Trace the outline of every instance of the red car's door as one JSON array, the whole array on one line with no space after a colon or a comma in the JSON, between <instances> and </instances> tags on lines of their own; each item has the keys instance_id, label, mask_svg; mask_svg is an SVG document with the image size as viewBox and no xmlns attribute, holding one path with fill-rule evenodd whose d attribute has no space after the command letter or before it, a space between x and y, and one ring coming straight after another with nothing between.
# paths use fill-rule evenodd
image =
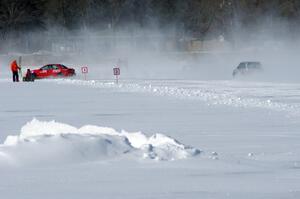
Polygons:
<instances>
[{"instance_id":1,"label":"red car's door","mask_svg":"<svg viewBox=\"0 0 300 199\"><path fill-rule=\"evenodd\" d=\"M51 66L52 65L48 65L44 66L38 70L37 76L40 78L48 77L49 75L49 70Z\"/></svg>"},{"instance_id":2,"label":"red car's door","mask_svg":"<svg viewBox=\"0 0 300 199\"><path fill-rule=\"evenodd\" d=\"M51 70L51 75L55 77L61 75L62 71L60 67L57 65L52 65Z\"/></svg>"}]
</instances>

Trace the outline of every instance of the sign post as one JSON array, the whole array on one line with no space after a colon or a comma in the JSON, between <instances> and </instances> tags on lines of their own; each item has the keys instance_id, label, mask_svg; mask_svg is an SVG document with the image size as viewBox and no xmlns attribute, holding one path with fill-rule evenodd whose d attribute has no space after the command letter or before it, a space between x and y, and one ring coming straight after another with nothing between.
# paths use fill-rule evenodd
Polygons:
<instances>
[{"instance_id":1,"label":"sign post","mask_svg":"<svg viewBox=\"0 0 300 199\"><path fill-rule=\"evenodd\" d=\"M24 80L23 79L22 68L22 56L20 56L18 62L19 67L20 69L19 68L20 81Z\"/></svg>"},{"instance_id":2,"label":"sign post","mask_svg":"<svg viewBox=\"0 0 300 199\"><path fill-rule=\"evenodd\" d=\"M113 72L116 77L116 82L118 85L118 81L120 73L120 68L119 67L115 67L114 69L113 67Z\"/></svg>"},{"instance_id":3,"label":"sign post","mask_svg":"<svg viewBox=\"0 0 300 199\"><path fill-rule=\"evenodd\" d=\"M81 71L83 75L84 73L84 78L86 81L86 77L88 72L88 67L84 66L86 67L81 67Z\"/></svg>"}]
</instances>

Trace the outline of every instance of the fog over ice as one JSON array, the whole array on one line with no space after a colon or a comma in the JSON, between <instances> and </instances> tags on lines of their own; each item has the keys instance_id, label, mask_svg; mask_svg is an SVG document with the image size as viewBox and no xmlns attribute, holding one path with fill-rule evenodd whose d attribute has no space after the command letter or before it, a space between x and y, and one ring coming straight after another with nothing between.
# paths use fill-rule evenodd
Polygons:
<instances>
[{"instance_id":1,"label":"fog over ice","mask_svg":"<svg viewBox=\"0 0 300 199\"><path fill-rule=\"evenodd\" d=\"M80 67L89 66L89 79L112 79L112 68L117 66L121 67L121 78L128 79L186 79L217 80L232 79L232 71L243 61L258 61L262 63L264 71L260 74L241 79L261 81L297 82L299 70L298 62L299 42L298 30L294 27L292 20L279 15L272 2L265 13L260 13L260 9L266 5L255 4L252 15L257 19L246 18L242 12L251 12L249 2L249 8L241 4L236 8L236 2L228 0L213 4L203 3L196 8L205 14L199 14L192 9L193 2L187 3L173 2L175 6L173 16L168 22L161 23L166 19L161 15L150 15L146 17L150 8L151 1L145 3L145 9L140 20L145 19L145 23L139 23L126 17L127 12L121 10L130 10L130 3L120 4L120 17L113 16L110 21L105 18L95 23L96 13L101 12L95 8L83 9L85 17L63 24L59 21L53 20L47 11L43 16L47 17L43 29L34 29L26 28L20 32L10 30L5 33L3 27L0 61L2 78L9 76L8 66L11 60L23 55L22 64L25 68L36 68L49 63L62 63L77 69L77 74L80 74ZM223 13L222 17L223 23L214 18L210 24L205 17L218 12ZM190 11L191 15L182 14L183 10ZM55 4L47 4L49 9ZM109 8L105 8L108 13Z\"/></svg>"}]
</instances>

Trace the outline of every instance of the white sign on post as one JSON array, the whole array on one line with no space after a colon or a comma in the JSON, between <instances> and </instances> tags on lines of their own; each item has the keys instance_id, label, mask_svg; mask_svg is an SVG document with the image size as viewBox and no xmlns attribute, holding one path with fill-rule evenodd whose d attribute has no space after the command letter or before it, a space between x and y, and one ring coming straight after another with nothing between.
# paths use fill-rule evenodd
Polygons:
<instances>
[{"instance_id":1,"label":"white sign on post","mask_svg":"<svg viewBox=\"0 0 300 199\"><path fill-rule=\"evenodd\" d=\"M83 75L84 73L84 78L86 81L86 76L88 72L88 67L84 66L86 67L81 67L81 71Z\"/></svg>"},{"instance_id":2,"label":"white sign on post","mask_svg":"<svg viewBox=\"0 0 300 199\"><path fill-rule=\"evenodd\" d=\"M120 68L116 67L117 68L113 68L113 72L116 77L116 82L118 85L118 77L120 74Z\"/></svg>"}]
</instances>

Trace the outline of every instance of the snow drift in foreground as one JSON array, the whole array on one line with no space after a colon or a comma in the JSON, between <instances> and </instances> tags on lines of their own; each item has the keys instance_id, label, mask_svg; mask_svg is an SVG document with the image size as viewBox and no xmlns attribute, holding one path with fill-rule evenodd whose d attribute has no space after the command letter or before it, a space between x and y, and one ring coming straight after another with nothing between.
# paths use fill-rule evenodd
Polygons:
<instances>
[{"instance_id":1,"label":"snow drift in foreground","mask_svg":"<svg viewBox=\"0 0 300 199\"><path fill-rule=\"evenodd\" d=\"M21 128L21 132L19 136L8 136L3 145L0 145L0 161L14 163L40 163L44 162L51 163L63 162L67 163L74 162L106 160L116 158L128 157L141 159L170 160L177 160L195 156L201 152L198 149L184 145L172 138L162 134L156 134L149 137L140 132L130 133L125 131L119 132L111 128L88 125L78 128L65 124L53 121L47 122L40 121L34 119Z\"/></svg>"}]
</instances>

